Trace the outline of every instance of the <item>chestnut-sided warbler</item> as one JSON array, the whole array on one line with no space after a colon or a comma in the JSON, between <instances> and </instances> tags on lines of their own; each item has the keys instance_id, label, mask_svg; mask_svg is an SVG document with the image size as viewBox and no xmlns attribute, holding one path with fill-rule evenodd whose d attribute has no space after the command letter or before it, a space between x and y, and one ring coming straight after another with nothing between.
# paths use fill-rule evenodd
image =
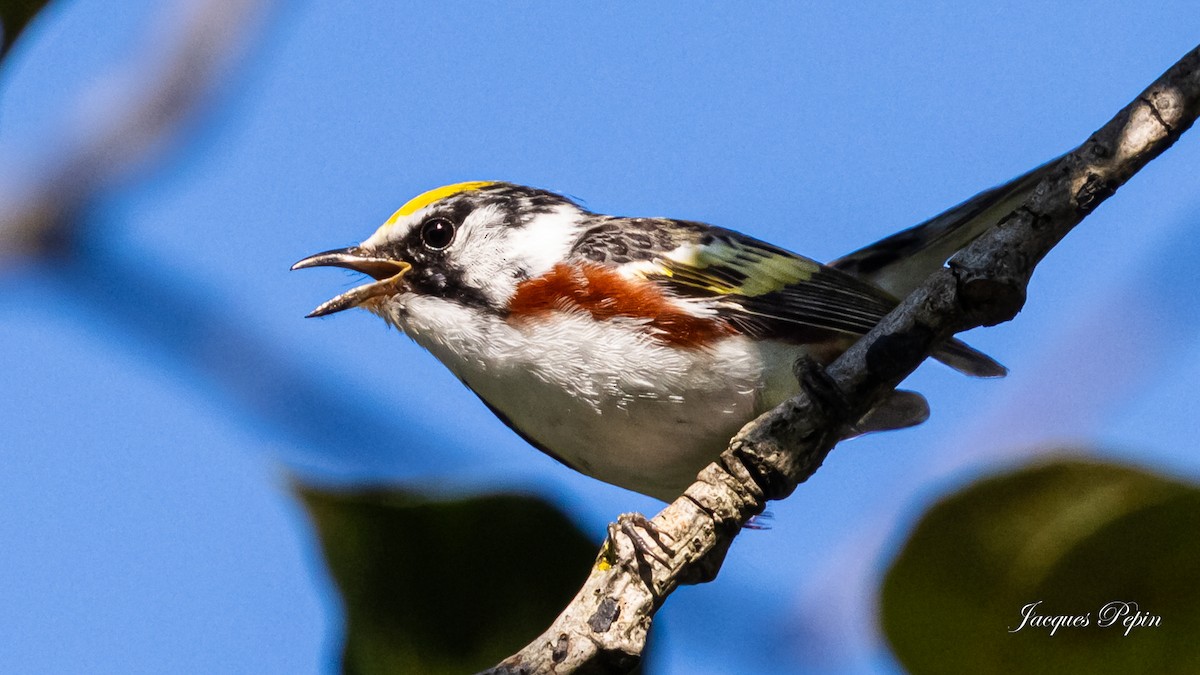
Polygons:
<instances>
[{"instance_id":1,"label":"chestnut-sided warbler","mask_svg":"<svg viewBox=\"0 0 1200 675\"><path fill-rule=\"evenodd\" d=\"M358 305L378 315L431 352L511 428L536 447L577 470L601 480L665 500L676 498L746 422L798 392L792 364L802 355L828 363L873 326L950 255L1016 208L1042 177L1043 167L981 194L935 218L825 265L737 232L697 222L660 218L618 217L592 213L570 199L548 191L502 182L465 182L430 190L406 203L360 245L312 255L292 267L345 267L375 278L319 306L308 316L323 316ZM925 421L929 408L921 395L898 390L845 434L907 427ZM1002 376L1005 368L956 339L944 343L932 357L960 371L975 376Z\"/></svg>"}]
</instances>

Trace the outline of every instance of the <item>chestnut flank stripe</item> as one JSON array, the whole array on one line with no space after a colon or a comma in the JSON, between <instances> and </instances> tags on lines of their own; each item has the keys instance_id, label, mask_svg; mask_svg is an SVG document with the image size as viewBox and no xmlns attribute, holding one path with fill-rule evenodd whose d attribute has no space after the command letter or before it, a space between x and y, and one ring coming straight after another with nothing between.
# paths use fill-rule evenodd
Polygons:
<instances>
[{"instance_id":1,"label":"chestnut flank stripe","mask_svg":"<svg viewBox=\"0 0 1200 675\"><path fill-rule=\"evenodd\" d=\"M650 336L665 343L690 348L704 347L723 337L734 334L735 330L722 319L715 317L698 317L683 311L650 282L627 278L601 265L586 263L581 265L558 264L548 274L520 283L510 303L510 320L520 320L558 311L584 310L600 322L617 316L648 319L646 326Z\"/></svg>"}]
</instances>

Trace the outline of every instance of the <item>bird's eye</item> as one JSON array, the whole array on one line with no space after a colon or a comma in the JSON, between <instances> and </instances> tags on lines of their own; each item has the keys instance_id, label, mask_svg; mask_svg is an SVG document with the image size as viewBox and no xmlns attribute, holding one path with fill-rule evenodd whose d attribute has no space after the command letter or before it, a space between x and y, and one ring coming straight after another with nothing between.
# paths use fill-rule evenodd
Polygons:
<instances>
[{"instance_id":1,"label":"bird's eye","mask_svg":"<svg viewBox=\"0 0 1200 675\"><path fill-rule=\"evenodd\" d=\"M455 227L452 222L444 218L434 218L427 221L422 227L421 236L423 243L429 248L435 250L443 250L451 244L455 236Z\"/></svg>"}]
</instances>

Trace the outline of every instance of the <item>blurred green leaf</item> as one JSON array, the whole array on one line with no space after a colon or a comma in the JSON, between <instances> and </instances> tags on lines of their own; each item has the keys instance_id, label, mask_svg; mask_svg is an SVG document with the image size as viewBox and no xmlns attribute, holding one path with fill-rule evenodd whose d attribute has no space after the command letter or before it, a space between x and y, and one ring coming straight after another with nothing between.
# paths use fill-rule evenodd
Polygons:
<instances>
[{"instance_id":1,"label":"blurred green leaf","mask_svg":"<svg viewBox=\"0 0 1200 675\"><path fill-rule=\"evenodd\" d=\"M0 0L0 34L2 38L0 45L0 60L4 57L20 34L36 14L47 4L49 0Z\"/></svg>"},{"instance_id":2,"label":"blurred green leaf","mask_svg":"<svg viewBox=\"0 0 1200 675\"><path fill-rule=\"evenodd\" d=\"M882 592L883 629L901 663L912 673L1200 673L1200 489L1141 470L1108 464L1065 459L981 481L940 502L924 516L887 573ZM1140 611L1161 617L1161 625L1133 628L1127 637L1121 620L1111 627L1101 627L1100 608L1113 601L1136 602ZM1052 636L1049 627L1022 625L1022 607L1040 601L1034 611L1038 615L1088 615L1087 627L1059 627Z\"/></svg>"},{"instance_id":3,"label":"blurred green leaf","mask_svg":"<svg viewBox=\"0 0 1200 675\"><path fill-rule=\"evenodd\" d=\"M495 665L541 633L575 595L589 571L598 549L562 513L542 500L526 496L500 495L452 501L437 501L386 491L342 492L300 487L298 491L317 527L328 565L342 595L348 616L343 671L363 675L382 673L470 673Z\"/></svg>"}]
</instances>

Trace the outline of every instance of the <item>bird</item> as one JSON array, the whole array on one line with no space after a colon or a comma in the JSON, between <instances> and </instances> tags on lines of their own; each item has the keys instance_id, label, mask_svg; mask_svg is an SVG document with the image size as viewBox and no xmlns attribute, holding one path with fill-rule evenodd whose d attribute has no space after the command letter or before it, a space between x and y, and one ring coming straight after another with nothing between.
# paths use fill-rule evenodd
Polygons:
<instances>
[{"instance_id":1,"label":"bird","mask_svg":"<svg viewBox=\"0 0 1200 675\"><path fill-rule=\"evenodd\" d=\"M741 426L799 392L793 365L802 356L827 365L894 308L900 300L956 252L1019 206L1054 163L1049 163L982 193L935 217L825 264L733 230L695 221L658 217L621 217L592 212L572 198L547 190L501 181L464 181L427 191L406 202L360 244L315 254L296 262L292 270L333 265L371 278L319 306L307 316L318 318L358 306L378 316L434 355L505 424L535 447L573 469L603 481L665 501L676 499L721 452ZM898 389L843 433L844 437L920 424L930 413L923 395ZM956 339L949 339L931 357L969 376L998 377L1007 373L1003 365Z\"/></svg>"}]
</instances>

